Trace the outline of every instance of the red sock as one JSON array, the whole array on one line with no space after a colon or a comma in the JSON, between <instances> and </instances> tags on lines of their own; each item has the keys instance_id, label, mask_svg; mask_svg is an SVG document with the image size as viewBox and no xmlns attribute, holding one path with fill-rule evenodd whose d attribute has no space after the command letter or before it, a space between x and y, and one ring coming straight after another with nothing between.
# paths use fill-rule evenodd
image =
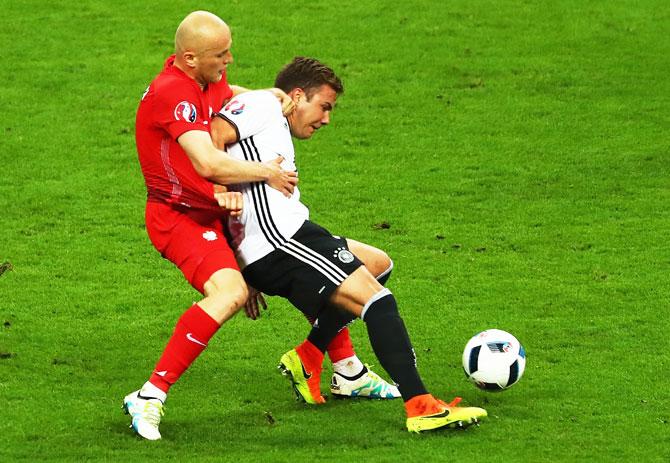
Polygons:
<instances>
[{"instance_id":1,"label":"red sock","mask_svg":"<svg viewBox=\"0 0 670 463\"><path fill-rule=\"evenodd\" d=\"M324 353L319 350L316 346L306 339L304 342L295 348L295 349L308 372L317 372L320 374L324 357Z\"/></svg>"},{"instance_id":2,"label":"red sock","mask_svg":"<svg viewBox=\"0 0 670 463\"><path fill-rule=\"evenodd\" d=\"M194 303L180 318L170 339L149 380L155 386L167 393L170 388L203 351L211 338L221 326L198 305Z\"/></svg>"},{"instance_id":3,"label":"red sock","mask_svg":"<svg viewBox=\"0 0 670 463\"><path fill-rule=\"evenodd\" d=\"M315 345L308 340L305 340L304 342L295 348L295 349L306 372L311 375L307 380L308 386L311 394L316 403L325 403L325 400L321 394L320 387L321 374L322 370L322 365L324 357L324 353L318 349Z\"/></svg>"},{"instance_id":4,"label":"red sock","mask_svg":"<svg viewBox=\"0 0 670 463\"><path fill-rule=\"evenodd\" d=\"M326 351L332 363L351 357L356 355L353 347L348 328L346 326L338 332L327 347ZM305 316L312 326L316 319L309 316Z\"/></svg>"},{"instance_id":5,"label":"red sock","mask_svg":"<svg viewBox=\"0 0 670 463\"><path fill-rule=\"evenodd\" d=\"M328 355L333 363L355 355L349 331L347 327L345 327L333 338L327 348Z\"/></svg>"}]
</instances>

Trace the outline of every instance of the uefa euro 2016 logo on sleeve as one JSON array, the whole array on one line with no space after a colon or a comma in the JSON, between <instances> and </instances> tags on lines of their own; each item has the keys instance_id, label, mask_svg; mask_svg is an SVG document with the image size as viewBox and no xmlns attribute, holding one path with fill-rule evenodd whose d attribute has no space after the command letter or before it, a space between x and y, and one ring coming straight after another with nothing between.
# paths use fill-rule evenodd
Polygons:
<instances>
[{"instance_id":1,"label":"uefa euro 2016 logo on sleeve","mask_svg":"<svg viewBox=\"0 0 670 463\"><path fill-rule=\"evenodd\" d=\"M187 101L182 101L177 104L174 111L174 115L176 120L183 120L192 123L196 121L197 115L197 111L195 105Z\"/></svg>"},{"instance_id":2,"label":"uefa euro 2016 logo on sleeve","mask_svg":"<svg viewBox=\"0 0 670 463\"><path fill-rule=\"evenodd\" d=\"M236 116L241 114L244 110L245 106L245 104L240 104L238 100L234 100L228 104L224 109L226 111L230 112L231 114Z\"/></svg>"}]
</instances>

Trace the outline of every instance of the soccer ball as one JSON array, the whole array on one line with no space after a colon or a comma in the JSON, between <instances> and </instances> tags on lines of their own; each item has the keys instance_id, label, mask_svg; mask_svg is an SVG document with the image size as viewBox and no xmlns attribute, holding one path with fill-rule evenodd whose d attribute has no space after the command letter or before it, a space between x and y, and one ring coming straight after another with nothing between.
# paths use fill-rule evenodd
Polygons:
<instances>
[{"instance_id":1,"label":"soccer ball","mask_svg":"<svg viewBox=\"0 0 670 463\"><path fill-rule=\"evenodd\" d=\"M470 339L466 345L463 354L463 367L466 377L481 389L489 391L501 391L514 385L523 376L526 361L524 348L512 334L498 329L490 329L479 333Z\"/></svg>"}]
</instances>

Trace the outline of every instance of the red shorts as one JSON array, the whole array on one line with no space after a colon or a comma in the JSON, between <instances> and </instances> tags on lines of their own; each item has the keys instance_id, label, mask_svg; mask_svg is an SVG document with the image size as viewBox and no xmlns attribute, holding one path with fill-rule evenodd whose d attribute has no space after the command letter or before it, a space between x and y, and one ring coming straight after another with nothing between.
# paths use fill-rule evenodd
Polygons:
<instances>
[{"instance_id":1,"label":"red shorts","mask_svg":"<svg viewBox=\"0 0 670 463\"><path fill-rule=\"evenodd\" d=\"M239 270L234 254L225 238L221 219L226 215L192 210L179 211L166 204L152 201L147 203L145 215L147 232L151 241L162 256L175 264L194 288L204 294L204 285L214 272L225 268Z\"/></svg>"}]
</instances>

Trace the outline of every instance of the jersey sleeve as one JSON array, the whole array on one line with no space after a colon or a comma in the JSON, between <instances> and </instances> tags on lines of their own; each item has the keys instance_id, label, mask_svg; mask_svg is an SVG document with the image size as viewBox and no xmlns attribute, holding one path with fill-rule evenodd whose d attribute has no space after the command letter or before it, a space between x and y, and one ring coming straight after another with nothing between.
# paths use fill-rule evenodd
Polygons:
<instances>
[{"instance_id":1,"label":"jersey sleeve","mask_svg":"<svg viewBox=\"0 0 670 463\"><path fill-rule=\"evenodd\" d=\"M167 131L170 135L175 140L184 133L188 131L195 130L208 131L207 122L210 116L201 108L200 101L200 97L194 88L175 86L166 86L159 89L154 96L154 118L156 124Z\"/></svg>"},{"instance_id":2,"label":"jersey sleeve","mask_svg":"<svg viewBox=\"0 0 670 463\"><path fill-rule=\"evenodd\" d=\"M276 114L277 111L281 112L281 105L275 96L270 91L253 91L249 92L245 92L235 97L222 108L218 114L232 124L236 131L238 136L238 140L246 139L258 133L263 130Z\"/></svg>"}]
</instances>

